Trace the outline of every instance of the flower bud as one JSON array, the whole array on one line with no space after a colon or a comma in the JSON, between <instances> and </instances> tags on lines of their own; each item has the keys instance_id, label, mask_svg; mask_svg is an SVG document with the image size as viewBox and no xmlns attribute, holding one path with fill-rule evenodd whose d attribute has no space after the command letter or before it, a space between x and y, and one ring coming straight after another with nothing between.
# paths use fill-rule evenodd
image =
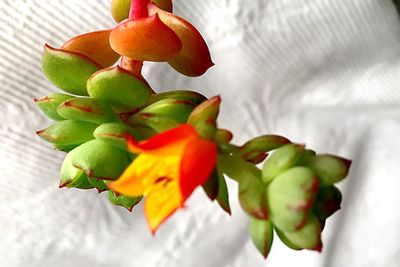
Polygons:
<instances>
[{"instance_id":1,"label":"flower bud","mask_svg":"<svg viewBox=\"0 0 400 267\"><path fill-rule=\"evenodd\" d=\"M132 116L127 120L127 124L131 125L148 126L146 122L147 118L158 117L165 117L169 119L179 123L185 123L194 108L193 104L187 101L170 98L166 98L153 103L149 105L140 111Z\"/></svg>"},{"instance_id":2,"label":"flower bud","mask_svg":"<svg viewBox=\"0 0 400 267\"><path fill-rule=\"evenodd\" d=\"M271 219L276 226L278 228L283 231L297 231L303 227L313 206L318 189L318 178L312 171L304 167L294 167L281 174L272 181L267 188L267 197Z\"/></svg>"},{"instance_id":3,"label":"flower bud","mask_svg":"<svg viewBox=\"0 0 400 267\"><path fill-rule=\"evenodd\" d=\"M65 118L61 116L57 113L57 107L66 100L73 99L74 97L69 95L57 93L52 93L42 98L33 100L35 101L35 102L45 115L50 118L56 121L66 120L65 119Z\"/></svg>"},{"instance_id":4,"label":"flower bud","mask_svg":"<svg viewBox=\"0 0 400 267\"><path fill-rule=\"evenodd\" d=\"M157 14L150 17L133 20L124 21L111 31L110 42L112 48L119 54L140 61L153 61L157 62L166 61L179 53L182 48L182 44L176 33L163 23Z\"/></svg>"},{"instance_id":5,"label":"flower bud","mask_svg":"<svg viewBox=\"0 0 400 267\"><path fill-rule=\"evenodd\" d=\"M351 161L346 159L331 155L319 155L315 157L309 162L308 166L312 168L315 173L317 174L320 179L321 186L328 186L338 182L342 180L347 176L351 163Z\"/></svg>"},{"instance_id":6,"label":"flower bud","mask_svg":"<svg viewBox=\"0 0 400 267\"><path fill-rule=\"evenodd\" d=\"M321 187L318 192L318 193L313 210L313 211L320 220L324 220L326 219L336 212L336 211L340 209L342 199L342 195L340 191L335 187L334 186L330 186L328 187Z\"/></svg>"},{"instance_id":7,"label":"flower bud","mask_svg":"<svg viewBox=\"0 0 400 267\"><path fill-rule=\"evenodd\" d=\"M73 166L83 171L90 178L95 178L105 180L114 180L118 178L129 164L131 162L126 152L114 146L100 140L95 139L85 143L76 148L69 153L71 160Z\"/></svg>"},{"instance_id":8,"label":"flower bud","mask_svg":"<svg viewBox=\"0 0 400 267\"><path fill-rule=\"evenodd\" d=\"M75 121L71 120L64 120L57 123L43 130L36 132L40 137L49 142L59 145L78 145L90 140L94 139L93 132L97 126L97 125L91 123Z\"/></svg>"},{"instance_id":9,"label":"flower bud","mask_svg":"<svg viewBox=\"0 0 400 267\"><path fill-rule=\"evenodd\" d=\"M141 140L140 136L138 132L132 128L126 125L119 123L105 123L96 128L93 134L96 139L100 140L124 150L127 150L126 139L126 135L133 135L136 140Z\"/></svg>"},{"instance_id":10,"label":"flower bud","mask_svg":"<svg viewBox=\"0 0 400 267\"><path fill-rule=\"evenodd\" d=\"M188 124L192 125L196 130L201 137L205 139L211 139L214 137L217 130L217 118L219 113L219 109L221 101L221 99L218 95L205 101L199 105L193 110L188 119Z\"/></svg>"},{"instance_id":11,"label":"flower bud","mask_svg":"<svg viewBox=\"0 0 400 267\"><path fill-rule=\"evenodd\" d=\"M176 70L182 74L188 76L200 76L205 73L208 69L214 65L212 61L208 47L204 39L194 26L182 18L171 13L164 11L152 4L149 4L149 14L151 15L158 14L162 22L166 24L169 28L173 30L180 40L182 45L182 48L178 54L168 60L168 63Z\"/></svg>"},{"instance_id":12,"label":"flower bud","mask_svg":"<svg viewBox=\"0 0 400 267\"><path fill-rule=\"evenodd\" d=\"M129 72L119 67L114 67L97 72L90 77L87 84L87 88L90 96L96 99L106 102L118 112L125 112L130 111L144 104L149 98L152 92L151 88L144 82Z\"/></svg>"},{"instance_id":13,"label":"flower bud","mask_svg":"<svg viewBox=\"0 0 400 267\"><path fill-rule=\"evenodd\" d=\"M207 100L207 98L199 93L195 92L196 91L184 90L172 90L174 91L170 91L154 94L152 95L146 103L146 105L149 105L162 99L171 98L179 100L183 100L191 103L196 106L203 102L203 101Z\"/></svg>"},{"instance_id":14,"label":"flower bud","mask_svg":"<svg viewBox=\"0 0 400 267\"><path fill-rule=\"evenodd\" d=\"M229 144L230 142L233 138L233 133L226 129L217 129L216 134L215 132L214 138L215 142L219 144Z\"/></svg>"},{"instance_id":15,"label":"flower bud","mask_svg":"<svg viewBox=\"0 0 400 267\"><path fill-rule=\"evenodd\" d=\"M273 226L270 220L261 220L254 218L251 217L249 226L250 230L250 235L253 242L255 246L264 257L265 258L267 258L273 242Z\"/></svg>"},{"instance_id":16,"label":"flower bud","mask_svg":"<svg viewBox=\"0 0 400 267\"><path fill-rule=\"evenodd\" d=\"M322 229L319 220L314 216L310 216L305 224L302 228L297 231L285 232L278 229L277 230L278 235L283 242L289 247L297 250L302 249L307 249L319 251L322 249L321 234Z\"/></svg>"},{"instance_id":17,"label":"flower bud","mask_svg":"<svg viewBox=\"0 0 400 267\"><path fill-rule=\"evenodd\" d=\"M114 20L118 23L128 18L129 16L129 14L131 3L132 0L112 0L111 5L112 17L113 15Z\"/></svg>"},{"instance_id":18,"label":"flower bud","mask_svg":"<svg viewBox=\"0 0 400 267\"><path fill-rule=\"evenodd\" d=\"M133 207L138 204L141 200L143 198L139 197L129 197L122 195L118 195L118 196L111 190L109 191L108 192L108 198L111 203L115 205L124 207L130 211L132 211Z\"/></svg>"},{"instance_id":19,"label":"flower bud","mask_svg":"<svg viewBox=\"0 0 400 267\"><path fill-rule=\"evenodd\" d=\"M256 164L262 162L265 158L267 156L266 152L276 149L286 144L292 143L287 139L281 136L273 135L264 135L252 139L245 143L235 154L239 155L248 161L256 163Z\"/></svg>"},{"instance_id":20,"label":"flower bud","mask_svg":"<svg viewBox=\"0 0 400 267\"><path fill-rule=\"evenodd\" d=\"M112 30L104 30L102 31L92 32L77 36L66 42L61 48L62 49L68 51L75 52L83 55L91 59L100 65L104 67L108 67L114 64L120 57L111 47L109 41L109 37Z\"/></svg>"},{"instance_id":21,"label":"flower bud","mask_svg":"<svg viewBox=\"0 0 400 267\"><path fill-rule=\"evenodd\" d=\"M263 167L263 179L265 183L271 182L274 178L280 174L296 164L300 158L304 151L304 146L297 145L293 144L288 144L281 147L274 152L265 163Z\"/></svg>"},{"instance_id":22,"label":"flower bud","mask_svg":"<svg viewBox=\"0 0 400 267\"><path fill-rule=\"evenodd\" d=\"M68 100L62 103L57 109L58 114L64 118L74 120L88 122L96 124L100 124L116 120L117 118L115 114L111 108L107 105L96 100L92 98L73 98L75 99Z\"/></svg>"},{"instance_id":23,"label":"flower bud","mask_svg":"<svg viewBox=\"0 0 400 267\"><path fill-rule=\"evenodd\" d=\"M42 69L47 78L55 85L61 89L72 94L85 96L88 95L86 88L86 82L92 74L101 69L101 66L87 57L81 54L61 49L56 49L46 45L42 60Z\"/></svg>"}]
</instances>

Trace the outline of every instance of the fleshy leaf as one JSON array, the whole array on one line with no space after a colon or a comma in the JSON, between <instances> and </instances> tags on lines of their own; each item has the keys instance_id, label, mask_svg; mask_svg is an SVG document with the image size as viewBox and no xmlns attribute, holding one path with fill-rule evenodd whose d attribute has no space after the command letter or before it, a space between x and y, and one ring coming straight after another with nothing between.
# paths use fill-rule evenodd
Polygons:
<instances>
[{"instance_id":1,"label":"fleshy leaf","mask_svg":"<svg viewBox=\"0 0 400 267\"><path fill-rule=\"evenodd\" d=\"M132 128L126 125L119 123L107 123L103 124L96 128L93 134L95 138L101 140L117 147L124 150L127 150L126 139L126 135L133 135L137 141L141 139L141 138L138 132Z\"/></svg>"},{"instance_id":2,"label":"fleshy leaf","mask_svg":"<svg viewBox=\"0 0 400 267\"><path fill-rule=\"evenodd\" d=\"M90 185L86 175L83 171L73 166L72 162L72 158L71 154L67 154L66 158L65 158L61 167L60 176L60 188L64 187L73 188L88 189L93 187Z\"/></svg>"},{"instance_id":3,"label":"fleshy leaf","mask_svg":"<svg viewBox=\"0 0 400 267\"><path fill-rule=\"evenodd\" d=\"M45 75L54 85L67 92L77 95L88 95L86 88L86 82L92 74L101 69L101 66L89 58L78 53L73 52L60 49L56 49L46 45L42 60L42 68Z\"/></svg>"},{"instance_id":4,"label":"fleshy leaf","mask_svg":"<svg viewBox=\"0 0 400 267\"><path fill-rule=\"evenodd\" d=\"M176 33L164 24L159 18L158 14L155 14L147 18L142 18L138 20L128 20L121 23L115 28L112 31L110 35L110 42L112 49L121 55L140 61L152 61L159 62L168 60L180 52L182 48L182 44Z\"/></svg>"},{"instance_id":5,"label":"fleshy leaf","mask_svg":"<svg viewBox=\"0 0 400 267\"><path fill-rule=\"evenodd\" d=\"M217 201L220 206L223 210L229 214L231 214L231 210L229 200L229 194L226 182L224 177L223 174L218 173L218 194L216 198Z\"/></svg>"},{"instance_id":6,"label":"fleshy leaf","mask_svg":"<svg viewBox=\"0 0 400 267\"><path fill-rule=\"evenodd\" d=\"M118 195L118 196L111 190L109 191L108 192L108 197L110 202L115 205L124 207L130 211L132 211L133 207L138 204L141 200L143 198L139 197L129 197L122 195Z\"/></svg>"},{"instance_id":7,"label":"fleshy leaf","mask_svg":"<svg viewBox=\"0 0 400 267\"><path fill-rule=\"evenodd\" d=\"M215 169L212 174L209 178L202 186L203 189L207 195L210 199L210 200L214 201L217 197L219 190L219 182L218 171Z\"/></svg>"},{"instance_id":8,"label":"fleshy leaf","mask_svg":"<svg viewBox=\"0 0 400 267\"><path fill-rule=\"evenodd\" d=\"M304 146L297 145L293 144L288 144L281 147L274 152L268 159L265 163L263 167L263 180L267 183L283 172L287 170L298 162L304 151Z\"/></svg>"},{"instance_id":9,"label":"fleshy leaf","mask_svg":"<svg viewBox=\"0 0 400 267\"><path fill-rule=\"evenodd\" d=\"M264 219L268 218L268 213L265 195L265 186L262 182L261 177L261 171L252 164L245 161L239 157L223 155L219 155L218 162L218 168L220 173L224 173L239 183L239 200L242 207L249 215L259 219Z\"/></svg>"},{"instance_id":10,"label":"fleshy leaf","mask_svg":"<svg viewBox=\"0 0 400 267\"><path fill-rule=\"evenodd\" d=\"M100 140L95 139L85 143L70 152L72 164L77 168L85 172L88 177L106 180L114 180L118 178L129 164L130 160L126 152L118 148Z\"/></svg>"},{"instance_id":11,"label":"fleshy leaf","mask_svg":"<svg viewBox=\"0 0 400 267\"><path fill-rule=\"evenodd\" d=\"M331 186L327 187L323 187L319 189L315 204L313 210L313 211L320 220L324 220L331 216L333 214L340 209L342 199L342 195L340 191L335 187L334 186Z\"/></svg>"},{"instance_id":12,"label":"fleshy leaf","mask_svg":"<svg viewBox=\"0 0 400 267\"><path fill-rule=\"evenodd\" d=\"M158 8L153 4L149 4L149 14L152 15L157 13L163 23L164 23L176 33L182 43L182 48L179 54L170 59L168 62L175 70L187 76L200 76L205 73L208 69L214 65L212 61L208 47L204 39L194 26L182 18Z\"/></svg>"},{"instance_id":13,"label":"fleshy leaf","mask_svg":"<svg viewBox=\"0 0 400 267\"><path fill-rule=\"evenodd\" d=\"M100 65L104 67L108 67L114 64L120 57L111 47L109 41L109 37L112 30L105 30L101 31L92 32L77 36L66 42L61 48L61 49L74 52L79 53L91 59Z\"/></svg>"},{"instance_id":14,"label":"fleshy leaf","mask_svg":"<svg viewBox=\"0 0 400 267\"><path fill-rule=\"evenodd\" d=\"M96 124L100 124L116 120L117 118L115 114L111 108L107 105L95 99L91 98L73 98L75 99L68 100L62 103L57 109L58 114L67 119L88 122Z\"/></svg>"},{"instance_id":15,"label":"fleshy leaf","mask_svg":"<svg viewBox=\"0 0 400 267\"><path fill-rule=\"evenodd\" d=\"M92 187L97 189L99 193L103 192L109 189L108 188L108 187L104 181L100 179L94 178L88 178L88 181L89 183Z\"/></svg>"},{"instance_id":16,"label":"fleshy leaf","mask_svg":"<svg viewBox=\"0 0 400 267\"><path fill-rule=\"evenodd\" d=\"M72 120L64 120L57 123L43 130L36 132L40 137L49 142L59 145L78 145L90 140L94 139L93 132L97 126L97 125L91 123L74 121Z\"/></svg>"},{"instance_id":17,"label":"fleshy leaf","mask_svg":"<svg viewBox=\"0 0 400 267\"><path fill-rule=\"evenodd\" d=\"M322 229L319 220L314 216L310 216L310 217L305 224L300 230L296 231L288 232L284 232L277 230L278 234L282 241L290 247L294 249L307 249L319 251L322 249L321 234Z\"/></svg>"},{"instance_id":18,"label":"fleshy leaf","mask_svg":"<svg viewBox=\"0 0 400 267\"><path fill-rule=\"evenodd\" d=\"M331 155L318 155L310 162L308 166L310 166L316 173L319 177L321 182L321 186L328 186L338 182L342 180L347 176L351 163L351 161L346 159Z\"/></svg>"},{"instance_id":19,"label":"fleshy leaf","mask_svg":"<svg viewBox=\"0 0 400 267\"><path fill-rule=\"evenodd\" d=\"M73 99L74 97L69 95L58 93L53 93L39 99L35 99L35 102L45 115L50 118L56 121L66 120L65 119L65 118L61 116L57 113L57 107L66 100Z\"/></svg>"},{"instance_id":20,"label":"fleshy leaf","mask_svg":"<svg viewBox=\"0 0 400 267\"><path fill-rule=\"evenodd\" d=\"M250 235L253 242L255 246L264 257L265 258L267 258L273 242L273 226L270 220L261 220L254 218L251 217L249 226L250 230Z\"/></svg>"},{"instance_id":21,"label":"fleshy leaf","mask_svg":"<svg viewBox=\"0 0 400 267\"><path fill-rule=\"evenodd\" d=\"M150 87L144 82L129 72L119 67L98 71L89 79L87 86L89 94L92 97L107 102L118 112L125 112L130 111L145 103L151 95L152 91Z\"/></svg>"},{"instance_id":22,"label":"fleshy leaf","mask_svg":"<svg viewBox=\"0 0 400 267\"><path fill-rule=\"evenodd\" d=\"M217 129L217 130L214 136L214 140L219 144L228 144L233 138L233 133L226 129Z\"/></svg>"},{"instance_id":23,"label":"fleshy leaf","mask_svg":"<svg viewBox=\"0 0 400 267\"><path fill-rule=\"evenodd\" d=\"M313 206L318 189L318 179L312 171L304 167L293 167L277 177L271 182L267 188L267 197L271 219L276 227L283 231L296 231L302 228L306 222L307 219Z\"/></svg>"}]
</instances>

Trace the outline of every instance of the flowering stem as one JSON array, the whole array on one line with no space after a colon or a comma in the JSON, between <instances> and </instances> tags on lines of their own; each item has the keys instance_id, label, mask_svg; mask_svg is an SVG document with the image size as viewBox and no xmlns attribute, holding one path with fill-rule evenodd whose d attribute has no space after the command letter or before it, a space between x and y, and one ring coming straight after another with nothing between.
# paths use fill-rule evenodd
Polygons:
<instances>
[{"instance_id":1,"label":"flowering stem","mask_svg":"<svg viewBox=\"0 0 400 267\"><path fill-rule=\"evenodd\" d=\"M132 0L132 2L130 10L129 19L134 20L148 17L148 5L150 1L151 0Z\"/></svg>"},{"instance_id":2,"label":"flowering stem","mask_svg":"<svg viewBox=\"0 0 400 267\"><path fill-rule=\"evenodd\" d=\"M141 74L143 63L142 61L138 61L134 59L127 57L122 57L120 64L120 67L130 72L139 77L141 77Z\"/></svg>"}]
</instances>

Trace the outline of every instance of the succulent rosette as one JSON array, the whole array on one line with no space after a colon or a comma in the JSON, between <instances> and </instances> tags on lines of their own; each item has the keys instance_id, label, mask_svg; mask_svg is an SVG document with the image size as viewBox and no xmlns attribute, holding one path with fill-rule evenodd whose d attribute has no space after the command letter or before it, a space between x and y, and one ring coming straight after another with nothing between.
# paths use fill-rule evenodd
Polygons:
<instances>
[{"instance_id":1,"label":"succulent rosette","mask_svg":"<svg viewBox=\"0 0 400 267\"><path fill-rule=\"evenodd\" d=\"M259 251L266 257L272 244L274 231L287 246L294 249L322 250L321 235L326 219L340 209L342 195L335 185L347 176L351 161L332 155L320 155L279 135L263 135L250 140L242 145L232 144L233 135L229 130L219 128L217 122L221 101L219 96L208 98L194 91L186 90L173 90L161 93L155 93L140 72L144 61L166 62L178 72L188 76L200 76L213 65L207 44L196 28L184 19L172 13L172 0L112 0L112 14L118 25L112 29L96 31L74 37L59 48L46 45L42 60L42 69L48 80L64 92L57 92L35 100L38 106L55 123L36 133L56 148L67 153L60 172L60 187L84 189L96 189L100 192L107 191L110 202L130 210L143 199L147 221L153 235L166 219L182 207L195 189L201 186L212 201L216 201L227 213L231 214L226 178L230 178L238 182L240 204L250 219L250 235Z\"/></svg>"}]
</instances>

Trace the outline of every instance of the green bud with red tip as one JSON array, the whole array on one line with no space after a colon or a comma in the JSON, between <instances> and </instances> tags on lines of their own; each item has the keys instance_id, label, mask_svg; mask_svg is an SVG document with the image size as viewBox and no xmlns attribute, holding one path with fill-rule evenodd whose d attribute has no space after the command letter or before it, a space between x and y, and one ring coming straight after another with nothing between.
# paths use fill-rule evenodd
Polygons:
<instances>
[{"instance_id":1,"label":"green bud with red tip","mask_svg":"<svg viewBox=\"0 0 400 267\"><path fill-rule=\"evenodd\" d=\"M230 142L233 138L233 133L226 129L217 129L216 134L215 132L214 138L215 142L219 144L229 144Z\"/></svg>"},{"instance_id":2,"label":"green bud with red tip","mask_svg":"<svg viewBox=\"0 0 400 267\"><path fill-rule=\"evenodd\" d=\"M274 152L268 159L265 163L263 167L263 180L266 184L270 182L276 177L280 174L296 164L301 157L304 151L304 146L293 144L288 144L281 147Z\"/></svg>"},{"instance_id":3,"label":"green bud with red tip","mask_svg":"<svg viewBox=\"0 0 400 267\"><path fill-rule=\"evenodd\" d=\"M89 58L81 54L61 49L56 49L46 45L42 60L42 68L45 75L54 85L67 92L77 95L88 95L86 88L86 82L92 74L101 69L101 66Z\"/></svg>"},{"instance_id":4,"label":"green bud with red tip","mask_svg":"<svg viewBox=\"0 0 400 267\"><path fill-rule=\"evenodd\" d=\"M111 203L115 205L124 207L130 211L132 211L133 207L138 204L141 200L143 198L139 197L129 197L122 195L118 195L114 192L111 190L109 191L108 192L108 198Z\"/></svg>"},{"instance_id":5,"label":"green bud with red tip","mask_svg":"<svg viewBox=\"0 0 400 267\"><path fill-rule=\"evenodd\" d=\"M128 153L114 146L100 140L95 139L81 145L73 150L67 155L71 157L72 165L81 170L90 178L95 178L105 180L114 180L118 178L129 164L131 161L128 156Z\"/></svg>"},{"instance_id":6,"label":"green bud with red tip","mask_svg":"<svg viewBox=\"0 0 400 267\"><path fill-rule=\"evenodd\" d=\"M140 111L132 116L127 120L127 124L130 125L148 126L148 123L145 121L149 118L151 119L155 117L165 117L170 119L171 123L184 123L188 120L189 115L195 107L192 103L184 100L180 100L171 98L165 98L167 99L162 99L151 104L144 108Z\"/></svg>"},{"instance_id":7,"label":"green bud with red tip","mask_svg":"<svg viewBox=\"0 0 400 267\"><path fill-rule=\"evenodd\" d=\"M294 167L277 176L267 187L267 197L271 219L276 227L283 231L295 231L301 229L305 224L313 206L317 194L319 181L317 176L309 169L304 167Z\"/></svg>"},{"instance_id":8,"label":"green bud with red tip","mask_svg":"<svg viewBox=\"0 0 400 267\"><path fill-rule=\"evenodd\" d=\"M318 155L309 162L308 166L311 167L318 176L321 182L321 186L329 186L342 180L347 176L351 163L351 161L346 159L331 155Z\"/></svg>"},{"instance_id":9,"label":"green bud with red tip","mask_svg":"<svg viewBox=\"0 0 400 267\"><path fill-rule=\"evenodd\" d=\"M64 102L64 101L69 100L74 98L73 96L59 93L53 93L39 99L35 99L35 102L45 115L51 119L58 121L65 120L65 118L59 115L57 111L58 106Z\"/></svg>"},{"instance_id":10,"label":"green bud with red tip","mask_svg":"<svg viewBox=\"0 0 400 267\"><path fill-rule=\"evenodd\" d=\"M78 145L90 140L94 139L93 132L97 126L97 125L91 123L75 121L71 120L64 120L37 132L40 137L47 141L57 145Z\"/></svg>"},{"instance_id":11,"label":"green bud with red tip","mask_svg":"<svg viewBox=\"0 0 400 267\"><path fill-rule=\"evenodd\" d=\"M58 114L64 118L74 120L88 122L96 124L100 124L108 122L117 120L117 117L111 108L107 105L95 99L91 98L76 98L65 101L61 104L57 109Z\"/></svg>"},{"instance_id":12,"label":"green bud with red tip","mask_svg":"<svg viewBox=\"0 0 400 267\"><path fill-rule=\"evenodd\" d=\"M146 103L146 105L149 105L160 100L169 98L173 98L173 99L186 101L196 106L200 104L204 101L208 99L207 98L201 94L197 92L188 90L171 90L173 91L169 91L155 94L151 95L151 96Z\"/></svg>"},{"instance_id":13,"label":"green bud with red tip","mask_svg":"<svg viewBox=\"0 0 400 267\"><path fill-rule=\"evenodd\" d=\"M190 115L188 119L187 123L193 126L201 137L205 139L213 139L217 131L217 117L218 117L221 100L220 96L215 96L205 101L196 107Z\"/></svg>"},{"instance_id":14,"label":"green bud with red tip","mask_svg":"<svg viewBox=\"0 0 400 267\"><path fill-rule=\"evenodd\" d=\"M250 222L249 226L250 230L250 236L255 246L264 257L266 259L268 255L272 246L273 240L273 226L271 221L269 220L261 220L254 218L250 218Z\"/></svg>"},{"instance_id":15,"label":"green bud with red tip","mask_svg":"<svg viewBox=\"0 0 400 267\"><path fill-rule=\"evenodd\" d=\"M149 98L152 93L152 91L148 84L131 73L119 67L115 67L113 68L105 69L95 73L91 76L87 83L88 92L91 97L108 103L116 112L126 112L134 110L145 103Z\"/></svg>"},{"instance_id":16,"label":"green bud with red tip","mask_svg":"<svg viewBox=\"0 0 400 267\"><path fill-rule=\"evenodd\" d=\"M235 154L242 156L245 159L256 164L260 163L268 154L265 153L291 143L289 140L281 136L273 135L264 135L252 139L247 142L242 146L240 148Z\"/></svg>"},{"instance_id":17,"label":"green bud with red tip","mask_svg":"<svg viewBox=\"0 0 400 267\"><path fill-rule=\"evenodd\" d=\"M131 127L124 124L118 123L106 123L101 125L96 128L93 134L95 137L97 139L112 145L124 150L127 150L126 141L126 135L133 135L137 141L138 140L142 139L137 131Z\"/></svg>"}]
</instances>

